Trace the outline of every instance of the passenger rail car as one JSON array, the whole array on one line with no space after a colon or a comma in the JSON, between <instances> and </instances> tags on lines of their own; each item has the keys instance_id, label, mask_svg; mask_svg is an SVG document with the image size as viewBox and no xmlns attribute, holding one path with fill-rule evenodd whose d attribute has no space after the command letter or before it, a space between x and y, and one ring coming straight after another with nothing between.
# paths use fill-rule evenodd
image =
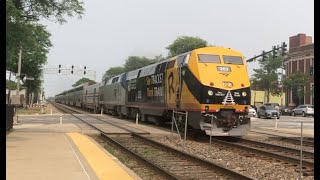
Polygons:
<instances>
[{"instance_id":1,"label":"passenger rail car","mask_svg":"<svg viewBox=\"0 0 320 180\"><path fill-rule=\"evenodd\" d=\"M150 65L139 69L121 74L101 83L94 85L95 89L99 88L98 108L99 109L103 108L105 112L133 118L138 114L138 118L143 121L154 121L158 123L166 121L171 121L173 110L184 112L188 112L188 126L196 129L200 129L204 131L208 134L212 131L212 136L241 136L246 134L250 129L250 119L248 116L250 101L250 83L243 55L239 52L229 48L217 47L207 47L194 50L155 64ZM69 95L63 93L57 96L57 100L63 102L63 97ZM91 107L92 101L84 100L84 107ZM211 126L211 120L213 120L213 126Z\"/></svg>"},{"instance_id":2,"label":"passenger rail car","mask_svg":"<svg viewBox=\"0 0 320 180\"><path fill-rule=\"evenodd\" d=\"M96 83L98 84L88 85L90 86L84 86L84 88L83 93L84 91L83 98L83 103L82 107L85 109L87 109L91 110L95 112L98 112L99 110L99 91L100 83Z\"/></svg>"},{"instance_id":3,"label":"passenger rail car","mask_svg":"<svg viewBox=\"0 0 320 180\"><path fill-rule=\"evenodd\" d=\"M114 77L108 80L103 83L102 82L99 88L100 95L99 98L99 105L101 110L103 108L104 112L106 112L110 114L118 115L122 116L127 114L125 107L126 100L125 102L126 95L125 84L126 74L121 74L119 75Z\"/></svg>"}]
</instances>

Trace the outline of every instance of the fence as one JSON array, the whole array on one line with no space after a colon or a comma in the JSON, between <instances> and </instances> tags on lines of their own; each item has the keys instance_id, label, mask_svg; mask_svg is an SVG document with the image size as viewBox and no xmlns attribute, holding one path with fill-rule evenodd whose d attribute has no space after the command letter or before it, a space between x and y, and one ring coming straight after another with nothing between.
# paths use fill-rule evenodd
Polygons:
<instances>
[{"instance_id":1,"label":"fence","mask_svg":"<svg viewBox=\"0 0 320 180\"><path fill-rule=\"evenodd\" d=\"M13 124L14 110L14 106L10 105L6 105L6 131L8 131L12 129L13 128Z\"/></svg>"}]
</instances>

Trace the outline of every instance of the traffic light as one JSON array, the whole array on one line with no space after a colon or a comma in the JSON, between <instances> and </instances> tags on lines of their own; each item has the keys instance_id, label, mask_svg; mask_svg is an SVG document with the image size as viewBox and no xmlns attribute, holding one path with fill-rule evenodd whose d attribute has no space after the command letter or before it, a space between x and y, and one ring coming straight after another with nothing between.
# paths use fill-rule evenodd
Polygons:
<instances>
[{"instance_id":1,"label":"traffic light","mask_svg":"<svg viewBox=\"0 0 320 180\"><path fill-rule=\"evenodd\" d=\"M310 66L310 75L313 75L314 73L314 67L312 66Z\"/></svg>"},{"instance_id":2,"label":"traffic light","mask_svg":"<svg viewBox=\"0 0 320 180\"><path fill-rule=\"evenodd\" d=\"M277 56L277 51L275 46L273 46L273 51L272 52L273 58L276 58Z\"/></svg>"},{"instance_id":3,"label":"traffic light","mask_svg":"<svg viewBox=\"0 0 320 180\"><path fill-rule=\"evenodd\" d=\"M285 56L283 55L287 54L287 47L286 49L287 45L284 41L282 44L282 48L281 46L282 50L282 56Z\"/></svg>"},{"instance_id":4,"label":"traffic light","mask_svg":"<svg viewBox=\"0 0 320 180\"><path fill-rule=\"evenodd\" d=\"M86 66L84 66L84 76L86 73Z\"/></svg>"},{"instance_id":5,"label":"traffic light","mask_svg":"<svg viewBox=\"0 0 320 180\"><path fill-rule=\"evenodd\" d=\"M266 61L266 55L265 51L262 51L262 61Z\"/></svg>"},{"instance_id":6,"label":"traffic light","mask_svg":"<svg viewBox=\"0 0 320 180\"><path fill-rule=\"evenodd\" d=\"M74 66L72 65L71 75L72 73L73 75L73 72Z\"/></svg>"},{"instance_id":7,"label":"traffic light","mask_svg":"<svg viewBox=\"0 0 320 180\"><path fill-rule=\"evenodd\" d=\"M61 65L59 65L59 68L58 73L61 73Z\"/></svg>"}]
</instances>

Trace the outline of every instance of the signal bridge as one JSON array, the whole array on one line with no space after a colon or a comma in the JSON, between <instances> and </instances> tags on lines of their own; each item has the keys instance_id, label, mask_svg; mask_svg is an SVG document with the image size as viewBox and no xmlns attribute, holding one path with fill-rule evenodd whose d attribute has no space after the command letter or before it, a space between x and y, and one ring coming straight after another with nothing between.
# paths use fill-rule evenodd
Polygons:
<instances>
[{"instance_id":1,"label":"signal bridge","mask_svg":"<svg viewBox=\"0 0 320 180\"><path fill-rule=\"evenodd\" d=\"M90 69L86 66L62 65L47 65L43 67L43 73L46 74L53 74L70 75L82 76L91 77L95 82L96 80L96 70Z\"/></svg>"}]
</instances>

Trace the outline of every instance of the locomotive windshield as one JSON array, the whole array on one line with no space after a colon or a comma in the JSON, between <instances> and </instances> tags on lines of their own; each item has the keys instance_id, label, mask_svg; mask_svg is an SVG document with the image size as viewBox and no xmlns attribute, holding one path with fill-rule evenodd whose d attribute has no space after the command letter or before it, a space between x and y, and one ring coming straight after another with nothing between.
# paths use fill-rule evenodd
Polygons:
<instances>
[{"instance_id":1,"label":"locomotive windshield","mask_svg":"<svg viewBox=\"0 0 320 180\"><path fill-rule=\"evenodd\" d=\"M241 57L237 56L223 56L224 63L227 64L232 64L243 65L243 61Z\"/></svg>"},{"instance_id":2,"label":"locomotive windshield","mask_svg":"<svg viewBox=\"0 0 320 180\"><path fill-rule=\"evenodd\" d=\"M220 64L221 63L220 58L220 56L218 55L200 54L198 54L198 61L201 63L216 63Z\"/></svg>"}]
</instances>

